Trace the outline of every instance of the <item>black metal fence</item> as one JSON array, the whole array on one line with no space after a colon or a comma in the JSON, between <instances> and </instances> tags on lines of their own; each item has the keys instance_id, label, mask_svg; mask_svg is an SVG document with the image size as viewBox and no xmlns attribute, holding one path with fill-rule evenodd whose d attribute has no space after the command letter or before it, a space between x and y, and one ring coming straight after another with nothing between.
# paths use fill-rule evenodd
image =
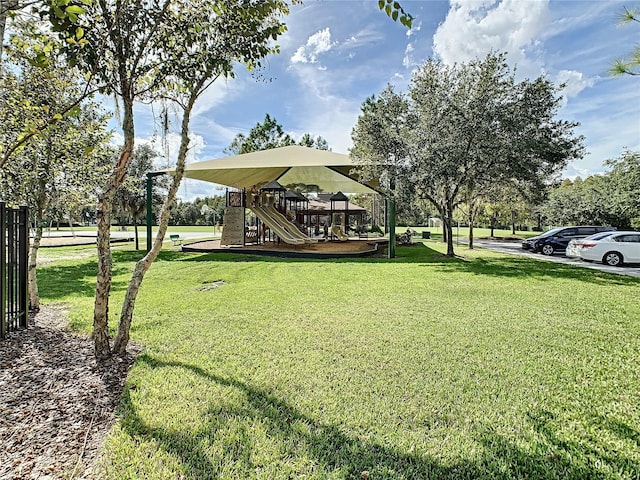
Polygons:
<instances>
[{"instance_id":1,"label":"black metal fence","mask_svg":"<svg viewBox=\"0 0 640 480\"><path fill-rule=\"evenodd\" d=\"M27 327L29 312L28 287L28 260L29 238L28 207L22 206L16 209L7 207L4 201L0 203L0 338L4 338L8 332Z\"/></svg>"}]
</instances>

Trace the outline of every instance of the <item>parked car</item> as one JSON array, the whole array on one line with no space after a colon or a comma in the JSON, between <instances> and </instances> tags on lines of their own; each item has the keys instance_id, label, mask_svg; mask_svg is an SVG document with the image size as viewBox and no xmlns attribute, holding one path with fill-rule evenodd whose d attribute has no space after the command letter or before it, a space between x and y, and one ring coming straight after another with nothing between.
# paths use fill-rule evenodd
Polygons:
<instances>
[{"instance_id":1,"label":"parked car","mask_svg":"<svg viewBox=\"0 0 640 480\"><path fill-rule=\"evenodd\" d=\"M587 242L591 240L600 240L617 232L613 231L597 233L581 239L574 239L570 240L566 248L565 255L571 258L581 258L580 253L584 242Z\"/></svg>"},{"instance_id":2,"label":"parked car","mask_svg":"<svg viewBox=\"0 0 640 480\"><path fill-rule=\"evenodd\" d=\"M573 239L581 239L599 232L612 231L617 230L613 227L599 226L572 226L570 227L562 227L550 230L538 236L527 239L522 242L522 248L536 252L540 252L546 255L551 255L557 252L564 252L569 242Z\"/></svg>"},{"instance_id":3,"label":"parked car","mask_svg":"<svg viewBox=\"0 0 640 480\"><path fill-rule=\"evenodd\" d=\"M580 253L582 260L595 261L611 266L618 266L627 263L640 263L640 232L632 231L617 232L599 240L590 240L583 243Z\"/></svg>"}]
</instances>

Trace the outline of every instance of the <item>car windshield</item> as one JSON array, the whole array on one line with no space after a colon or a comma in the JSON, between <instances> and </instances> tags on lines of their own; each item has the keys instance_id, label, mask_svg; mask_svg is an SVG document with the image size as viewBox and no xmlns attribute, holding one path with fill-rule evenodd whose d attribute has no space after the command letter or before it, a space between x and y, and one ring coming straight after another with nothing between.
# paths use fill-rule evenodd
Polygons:
<instances>
[{"instance_id":1,"label":"car windshield","mask_svg":"<svg viewBox=\"0 0 640 480\"><path fill-rule=\"evenodd\" d=\"M564 229L562 228L557 228L550 230L539 235L540 238L551 236L560 231Z\"/></svg>"}]
</instances>

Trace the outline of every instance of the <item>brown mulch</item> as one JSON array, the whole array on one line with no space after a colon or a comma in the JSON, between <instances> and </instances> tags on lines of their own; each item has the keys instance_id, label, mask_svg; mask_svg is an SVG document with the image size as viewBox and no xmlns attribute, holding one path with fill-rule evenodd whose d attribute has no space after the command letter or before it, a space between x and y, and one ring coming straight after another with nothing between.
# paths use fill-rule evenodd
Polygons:
<instances>
[{"instance_id":1,"label":"brown mulch","mask_svg":"<svg viewBox=\"0 0 640 480\"><path fill-rule=\"evenodd\" d=\"M52 306L43 306L28 329L9 334L8 338L0 341L0 479L95 479L98 475L95 466L102 442L115 420L115 411L119 403L127 373L140 348L132 345L129 355L102 362L95 361L91 339L75 336L66 330L66 311L62 305Z\"/></svg>"},{"instance_id":2,"label":"brown mulch","mask_svg":"<svg viewBox=\"0 0 640 480\"><path fill-rule=\"evenodd\" d=\"M187 245L190 249L197 249L205 251L209 251L213 250L233 252L242 250L244 248L256 251L262 250L278 252L311 253L327 254L336 253L345 254L369 251L374 247L370 244L376 240L351 240L347 242L331 241L327 242L321 241L317 243L294 246L283 243L266 242L261 244L248 244L244 247L235 246L231 247L222 246L219 240L210 240L191 243Z\"/></svg>"}]
</instances>

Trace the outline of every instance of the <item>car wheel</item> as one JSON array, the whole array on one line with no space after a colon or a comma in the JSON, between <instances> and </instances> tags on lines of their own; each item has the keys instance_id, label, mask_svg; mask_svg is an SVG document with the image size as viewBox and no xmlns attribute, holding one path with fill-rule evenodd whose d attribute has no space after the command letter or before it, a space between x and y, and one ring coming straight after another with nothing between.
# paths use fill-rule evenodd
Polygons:
<instances>
[{"instance_id":1,"label":"car wheel","mask_svg":"<svg viewBox=\"0 0 640 480\"><path fill-rule=\"evenodd\" d=\"M622 255L617 252L609 252L604 255L602 260L603 264L605 264L611 266L618 266L622 264L623 262Z\"/></svg>"},{"instance_id":2,"label":"car wheel","mask_svg":"<svg viewBox=\"0 0 640 480\"><path fill-rule=\"evenodd\" d=\"M546 244L541 248L541 252L545 255L551 255L554 253L554 249L552 245Z\"/></svg>"}]
</instances>

